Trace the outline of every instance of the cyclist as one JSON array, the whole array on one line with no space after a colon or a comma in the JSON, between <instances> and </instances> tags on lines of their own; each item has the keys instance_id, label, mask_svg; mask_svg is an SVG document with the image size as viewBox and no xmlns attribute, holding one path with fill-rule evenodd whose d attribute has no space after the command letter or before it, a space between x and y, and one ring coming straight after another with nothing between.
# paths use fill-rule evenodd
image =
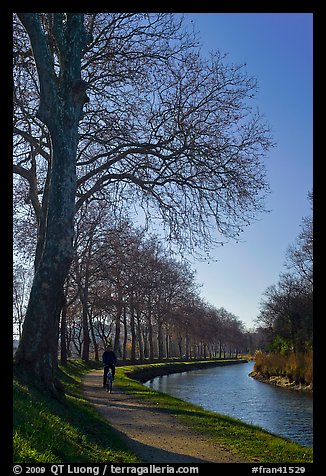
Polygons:
<instances>
[{"instance_id":1,"label":"cyclist","mask_svg":"<svg viewBox=\"0 0 326 476\"><path fill-rule=\"evenodd\" d=\"M108 370L111 369L112 373L112 380L114 380L115 372L115 367L117 362L117 358L111 346L108 346L104 352L102 358L103 364L104 362L103 384L103 389L106 385L106 382Z\"/></svg>"}]
</instances>

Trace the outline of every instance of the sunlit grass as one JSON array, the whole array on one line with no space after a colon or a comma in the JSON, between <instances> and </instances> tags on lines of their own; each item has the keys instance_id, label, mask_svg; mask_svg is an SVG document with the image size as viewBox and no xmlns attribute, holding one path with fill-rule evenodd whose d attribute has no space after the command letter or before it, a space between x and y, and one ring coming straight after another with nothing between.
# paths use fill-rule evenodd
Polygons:
<instances>
[{"instance_id":1,"label":"sunlit grass","mask_svg":"<svg viewBox=\"0 0 326 476\"><path fill-rule=\"evenodd\" d=\"M209 438L231 449L234 453L239 455L249 462L274 463L307 463L313 461L313 450L295 443L285 438L274 435L256 426L248 424L227 416L205 410L200 407L142 385L136 378L142 380L152 372L153 376L158 375L159 370L164 373L164 364L151 364L153 365L117 368L116 383L125 391L135 395L155 404L157 408L175 415L182 423Z\"/></svg>"},{"instance_id":2,"label":"sunlit grass","mask_svg":"<svg viewBox=\"0 0 326 476\"><path fill-rule=\"evenodd\" d=\"M65 368L61 368L59 375L66 388L66 401L61 403L33 386L32 382L22 383L17 374L14 378L14 462L37 463L94 462L132 463L139 462L136 456L129 451L117 436L105 419L98 414L92 405L83 398L80 383L82 375L93 368L100 368L99 364L86 365L80 361L73 361ZM153 403L161 411L173 414L185 425L206 437L229 448L249 462L274 463L289 463L312 462L313 456L312 449L303 447L283 438L271 434L258 427L246 424L232 418L204 410L200 407L148 388L136 380L167 372L167 366L177 365L183 370L182 363L156 364L117 367L115 384L123 390ZM188 369L193 364L187 363Z\"/></svg>"},{"instance_id":3,"label":"sunlit grass","mask_svg":"<svg viewBox=\"0 0 326 476\"><path fill-rule=\"evenodd\" d=\"M82 396L80 385L81 376L91 367L77 361L69 362L68 368L62 368L60 374L61 380L65 385L67 393L65 402L60 402L49 395L34 388L32 382L22 384L17 375L14 379L13 407L14 411L13 427L14 433L14 449L13 462L18 463L22 462L29 463L100 462L133 463L138 461L137 457L131 453L119 439L109 425Z\"/></svg>"}]
</instances>

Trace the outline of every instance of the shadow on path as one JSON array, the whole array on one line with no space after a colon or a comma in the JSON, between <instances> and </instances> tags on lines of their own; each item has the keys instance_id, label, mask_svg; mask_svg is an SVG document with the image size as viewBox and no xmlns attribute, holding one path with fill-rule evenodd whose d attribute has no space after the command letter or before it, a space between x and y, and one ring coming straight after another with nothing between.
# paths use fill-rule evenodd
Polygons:
<instances>
[{"instance_id":1,"label":"shadow on path","mask_svg":"<svg viewBox=\"0 0 326 476\"><path fill-rule=\"evenodd\" d=\"M239 463L244 461L225 448L184 426L178 422L175 415L163 411L151 404L133 395L122 392L118 387L114 387L111 395L102 388L102 370L96 370L86 375L83 380L83 389L85 396L94 406L109 422L118 435L127 445L144 463L172 463Z\"/></svg>"}]
</instances>

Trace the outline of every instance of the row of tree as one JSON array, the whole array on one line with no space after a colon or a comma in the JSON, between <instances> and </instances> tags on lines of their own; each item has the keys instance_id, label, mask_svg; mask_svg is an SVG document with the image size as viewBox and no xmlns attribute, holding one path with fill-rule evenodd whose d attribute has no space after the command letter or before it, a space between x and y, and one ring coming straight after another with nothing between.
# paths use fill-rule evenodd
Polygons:
<instances>
[{"instance_id":1,"label":"row of tree","mask_svg":"<svg viewBox=\"0 0 326 476\"><path fill-rule=\"evenodd\" d=\"M258 113L254 99L257 88L256 80L247 73L245 64L228 64L224 55L218 51L205 57L201 54L197 35L181 15L167 13L18 13L13 17L14 187L15 238L23 242L36 231L36 244L27 254L34 257L34 272L22 334L16 356L16 363L34 373L35 378L52 391L57 392L55 376L59 331L59 319L64 309L68 273L72 265L81 303L88 302L90 276L83 274L83 258L76 259L76 226L82 226L76 218L76 213L84 214L91 201L104 201L111 205L110 223L115 223L114 215L124 214L134 208L142 209L145 221L159 220L165 231L165 238L178 245L180 251L207 252L211 246L236 237L264 208L264 197L269 190L264 159L273 143L269 128ZM130 332L137 311L132 302L138 295L126 292L124 281L108 286L118 314L125 312L121 292L127 300ZM153 316L163 299L152 300L151 290L146 291L142 319L147 320L146 332L150 333ZM83 303L83 320L90 326L89 311ZM163 327L156 323L159 333Z\"/></svg>"},{"instance_id":2,"label":"row of tree","mask_svg":"<svg viewBox=\"0 0 326 476\"><path fill-rule=\"evenodd\" d=\"M99 353L110 342L122 359L143 360L147 358L151 360L176 357L189 358L235 355L245 350L247 343L244 326L238 318L222 308L217 309L204 302L200 295L194 273L186 263L173 259L158 237L147 235L144 229L134 228L127 220L112 226L105 226L107 211L103 205L92 204L76 218L75 252L72 266L65 285L60 320L60 350L62 363L66 362L69 355L74 352L87 361L92 351L96 359L100 358ZM24 292L22 279L14 285L17 322L18 327L22 323L24 314L20 292Z\"/></svg>"},{"instance_id":3,"label":"row of tree","mask_svg":"<svg viewBox=\"0 0 326 476\"><path fill-rule=\"evenodd\" d=\"M265 292L257 322L262 328L264 339L263 347L275 351L300 353L312 350L313 342L313 221L312 214L302 219L301 230L295 242L287 250L285 263L286 271L280 274L279 283L269 286ZM313 197L312 191L308 196L312 209Z\"/></svg>"}]
</instances>

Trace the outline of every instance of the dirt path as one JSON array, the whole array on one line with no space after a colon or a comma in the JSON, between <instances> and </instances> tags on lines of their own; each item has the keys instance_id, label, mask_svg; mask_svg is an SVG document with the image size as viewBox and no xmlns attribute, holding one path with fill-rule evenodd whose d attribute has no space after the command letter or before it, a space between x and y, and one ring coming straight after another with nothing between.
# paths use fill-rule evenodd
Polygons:
<instances>
[{"instance_id":1,"label":"dirt path","mask_svg":"<svg viewBox=\"0 0 326 476\"><path fill-rule=\"evenodd\" d=\"M132 395L127 394L115 387L113 394L108 394L102 387L102 370L96 370L86 375L83 380L83 388L85 396L116 430L132 451L138 455L142 462L147 463L206 463L210 462L219 463L237 463L245 461L234 455L227 449L205 438L179 423L173 415L164 413L154 406Z\"/></svg>"}]
</instances>

